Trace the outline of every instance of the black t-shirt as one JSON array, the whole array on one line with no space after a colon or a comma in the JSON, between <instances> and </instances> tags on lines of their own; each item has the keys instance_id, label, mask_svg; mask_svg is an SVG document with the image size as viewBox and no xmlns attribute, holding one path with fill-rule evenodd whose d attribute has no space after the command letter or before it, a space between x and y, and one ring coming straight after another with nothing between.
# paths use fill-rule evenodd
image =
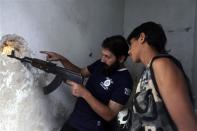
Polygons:
<instances>
[{"instance_id":1,"label":"black t-shirt","mask_svg":"<svg viewBox=\"0 0 197 131\"><path fill-rule=\"evenodd\" d=\"M106 105L108 105L109 101L111 100L118 103L122 105L125 105L131 93L133 83L132 80L131 76L126 68L123 68L118 70L114 72L109 76L107 76L103 73L104 65L101 61L102 60L99 60L94 63L90 65L87 67L89 71L91 74L87 82L85 87L89 90L94 97L101 102ZM69 124L80 131L106 131L106 126L109 124L98 115L97 115L83 98L78 98L73 112L70 117L68 121Z\"/></svg>"}]
</instances>

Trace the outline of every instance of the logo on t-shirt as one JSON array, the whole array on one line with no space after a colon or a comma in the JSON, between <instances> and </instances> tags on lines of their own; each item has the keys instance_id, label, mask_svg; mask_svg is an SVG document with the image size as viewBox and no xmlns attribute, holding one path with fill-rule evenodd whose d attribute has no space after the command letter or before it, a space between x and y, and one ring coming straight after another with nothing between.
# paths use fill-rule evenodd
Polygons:
<instances>
[{"instance_id":1,"label":"logo on t-shirt","mask_svg":"<svg viewBox=\"0 0 197 131\"><path fill-rule=\"evenodd\" d=\"M131 93L131 89L127 88L125 88L124 91L125 95L130 95Z\"/></svg>"},{"instance_id":2,"label":"logo on t-shirt","mask_svg":"<svg viewBox=\"0 0 197 131\"><path fill-rule=\"evenodd\" d=\"M106 80L104 82L100 82L100 84L103 88L105 90L109 90L109 86L112 84L113 84L112 78L111 80L109 77L106 77Z\"/></svg>"}]
</instances>

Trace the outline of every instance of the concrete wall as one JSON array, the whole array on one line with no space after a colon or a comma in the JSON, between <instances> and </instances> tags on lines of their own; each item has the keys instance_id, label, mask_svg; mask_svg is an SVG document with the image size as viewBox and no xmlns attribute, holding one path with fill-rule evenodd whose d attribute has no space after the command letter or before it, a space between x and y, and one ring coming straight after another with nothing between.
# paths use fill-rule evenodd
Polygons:
<instances>
[{"instance_id":1,"label":"concrete wall","mask_svg":"<svg viewBox=\"0 0 197 131\"><path fill-rule=\"evenodd\" d=\"M71 59L75 63L84 66L88 63L99 57L100 50L100 44L104 37L114 34L123 34L122 24L123 26L124 2L119 0L52 0L0 0L0 36L10 33L15 33L24 37L30 44L31 49L39 56L38 51L43 50L50 50L59 52ZM89 55L92 51L94 57L90 59Z\"/></svg>"},{"instance_id":2,"label":"concrete wall","mask_svg":"<svg viewBox=\"0 0 197 131\"><path fill-rule=\"evenodd\" d=\"M192 77L192 83L193 81L192 85L194 89L195 92L197 92L197 87L196 89L197 85L197 12L195 15L195 25L194 40L194 46L193 50L194 52L193 59L193 63L192 74L193 72ZM196 12L197 10L197 1L196 3ZM197 108L197 105L196 106Z\"/></svg>"},{"instance_id":3,"label":"concrete wall","mask_svg":"<svg viewBox=\"0 0 197 131\"><path fill-rule=\"evenodd\" d=\"M36 57L44 59L46 56L38 54L40 50L44 50L55 51L60 53L70 59L73 63L83 67L89 64L100 57L100 46L103 39L108 36L116 34L123 34L124 6L124 1L118 0L0 0L0 37L6 34L16 34L22 36L29 44L29 46L33 51ZM64 98L67 103L68 110L73 106L73 102L69 100L73 98L70 93L66 93Z\"/></svg>"},{"instance_id":4,"label":"concrete wall","mask_svg":"<svg viewBox=\"0 0 197 131\"><path fill-rule=\"evenodd\" d=\"M195 21L195 12L196 4L195 0L164 0L166 1L160 0L126 0L125 3L125 11L124 26L124 30L125 36L129 36L128 35L135 27L144 22L149 21L154 21L161 24L163 27L166 33L168 39L167 48L167 49L171 50L170 53L174 55L176 57L181 61L186 72L190 78L191 80L192 78L192 71L193 73L192 67L193 61L195 61L193 57L194 39ZM135 65L130 65L134 68L133 74L140 75L134 72L139 72L140 68L134 64ZM193 90L195 90L195 86L193 86ZM196 67L196 64L193 66ZM196 45L195 48L196 50Z\"/></svg>"}]
</instances>

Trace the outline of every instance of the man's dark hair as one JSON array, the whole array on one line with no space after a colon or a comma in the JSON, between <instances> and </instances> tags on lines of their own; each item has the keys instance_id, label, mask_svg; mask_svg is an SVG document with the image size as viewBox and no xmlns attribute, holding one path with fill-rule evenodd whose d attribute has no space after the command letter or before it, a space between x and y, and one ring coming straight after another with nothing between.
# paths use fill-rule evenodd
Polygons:
<instances>
[{"instance_id":1,"label":"man's dark hair","mask_svg":"<svg viewBox=\"0 0 197 131\"><path fill-rule=\"evenodd\" d=\"M117 58L122 57L120 56L125 56L125 61L128 55L129 46L128 45L126 40L123 36L119 35L114 35L116 36L112 36L105 39L102 44L102 48L108 49L109 51L113 53L116 57Z\"/></svg>"},{"instance_id":2,"label":"man's dark hair","mask_svg":"<svg viewBox=\"0 0 197 131\"><path fill-rule=\"evenodd\" d=\"M139 38L141 33L144 33L145 35L145 40L150 46L154 48L160 53L166 53L165 47L167 40L165 33L161 25L159 24L157 24L153 22L147 22L145 23L144 23L134 29L130 34L127 39L127 40L130 44L130 40L133 38L139 39L137 38Z\"/></svg>"}]
</instances>

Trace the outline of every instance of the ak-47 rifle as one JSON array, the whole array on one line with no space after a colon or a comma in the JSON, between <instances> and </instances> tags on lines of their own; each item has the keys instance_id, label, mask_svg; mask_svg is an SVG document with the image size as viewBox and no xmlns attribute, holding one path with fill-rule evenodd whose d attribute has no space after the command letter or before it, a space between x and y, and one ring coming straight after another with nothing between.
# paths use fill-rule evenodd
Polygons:
<instances>
[{"instance_id":1,"label":"ak-47 rifle","mask_svg":"<svg viewBox=\"0 0 197 131\"><path fill-rule=\"evenodd\" d=\"M53 63L38 59L34 58L25 57L23 58L16 57L14 51L12 51L11 55L8 55L8 57L18 59L16 60L20 60L23 63L28 63L32 65L32 66L44 71L48 73L52 73L52 74L56 75L56 76L52 82L48 85L43 88L44 94L46 95L52 92L59 87L59 85L63 82L61 81L70 80L76 82L80 84L83 84L83 81L84 79L80 73L72 72L74 71L64 68L60 67Z\"/></svg>"}]
</instances>

